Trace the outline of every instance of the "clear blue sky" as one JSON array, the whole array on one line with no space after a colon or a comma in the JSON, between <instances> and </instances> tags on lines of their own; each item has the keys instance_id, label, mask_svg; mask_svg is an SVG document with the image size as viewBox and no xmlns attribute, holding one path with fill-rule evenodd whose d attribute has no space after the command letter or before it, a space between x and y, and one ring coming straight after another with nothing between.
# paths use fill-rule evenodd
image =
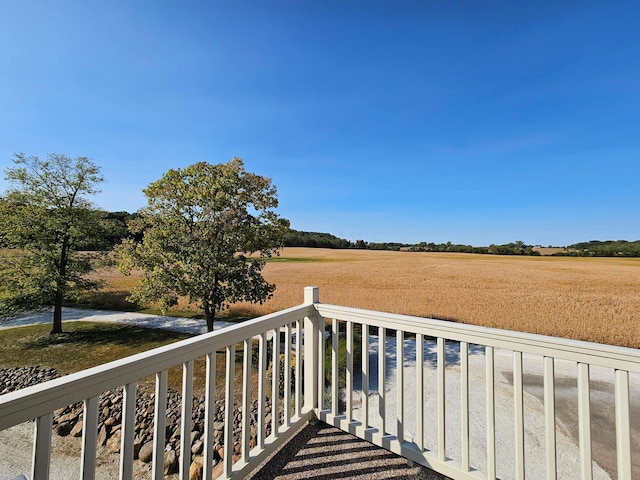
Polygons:
<instances>
[{"instance_id":1,"label":"clear blue sky","mask_svg":"<svg viewBox=\"0 0 640 480\"><path fill-rule=\"evenodd\" d=\"M217 163L241 156L248 171L271 177L278 188L281 214L298 230L325 231L351 240L416 242L429 241L484 245L522 240L529 244L562 245L593 239L640 239L640 4L636 1L517 2L395 1L150 1L22 1L4 3L0 15L0 169L10 166L14 151L39 156L52 152L93 157L107 179L95 204L105 209L135 211L146 203L140 190L170 169L202 161ZM1 177L0 192L8 186Z\"/></svg>"}]
</instances>

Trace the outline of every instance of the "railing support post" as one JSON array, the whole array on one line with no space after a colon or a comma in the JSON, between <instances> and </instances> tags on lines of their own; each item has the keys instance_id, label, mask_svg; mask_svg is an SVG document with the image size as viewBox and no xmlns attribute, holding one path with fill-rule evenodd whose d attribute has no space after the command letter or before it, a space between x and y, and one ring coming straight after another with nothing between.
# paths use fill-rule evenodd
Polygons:
<instances>
[{"instance_id":1,"label":"railing support post","mask_svg":"<svg viewBox=\"0 0 640 480\"><path fill-rule=\"evenodd\" d=\"M33 447L33 452L32 473L31 478L34 480L45 480L49 478L50 464L51 436L53 415L50 413L39 417L35 421L35 425Z\"/></svg>"},{"instance_id":2,"label":"railing support post","mask_svg":"<svg viewBox=\"0 0 640 480\"><path fill-rule=\"evenodd\" d=\"M309 311L307 315L304 319L304 335L303 339L304 345L304 375L303 379L304 393L304 411L314 411L318 404L318 340L320 333L320 325L321 319L315 309L314 304L319 302L319 287L305 287L304 292L304 304L309 306Z\"/></svg>"}]
</instances>

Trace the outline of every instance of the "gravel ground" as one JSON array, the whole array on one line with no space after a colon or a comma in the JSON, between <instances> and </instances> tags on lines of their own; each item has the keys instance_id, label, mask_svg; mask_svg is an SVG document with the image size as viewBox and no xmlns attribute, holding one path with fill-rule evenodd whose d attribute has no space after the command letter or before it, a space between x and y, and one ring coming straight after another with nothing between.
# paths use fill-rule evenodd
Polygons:
<instances>
[{"instance_id":1,"label":"gravel ground","mask_svg":"<svg viewBox=\"0 0 640 480\"><path fill-rule=\"evenodd\" d=\"M0 432L0 480L12 480L22 473L30 478L33 443L33 422L27 422ZM49 478L59 480L69 480L79 478L81 449L81 438L61 437L53 434ZM114 455L102 446L98 452L96 475L96 480L110 480L119 476L119 455ZM134 462L134 475L139 479L150 477L148 465L138 462Z\"/></svg>"},{"instance_id":2,"label":"gravel ground","mask_svg":"<svg viewBox=\"0 0 640 480\"><path fill-rule=\"evenodd\" d=\"M247 478L254 480L264 480L279 479L284 480L303 479L388 479L442 480L447 478L418 465L410 467L405 459L321 422L314 425L308 425ZM33 424L29 422L0 432L0 456L3 460L0 480L12 480L20 474L30 475ZM61 480L78 478L80 467L80 439L53 435L50 478ZM96 471L96 480L118 479L119 457L101 448ZM138 479L150 478L150 465L134 462L134 477ZM177 475L165 477L175 479Z\"/></svg>"},{"instance_id":3,"label":"gravel ground","mask_svg":"<svg viewBox=\"0 0 640 480\"><path fill-rule=\"evenodd\" d=\"M286 444L259 470L247 478L252 480L339 479L396 479L441 480L447 478L419 465L412 466L403 458L322 422L318 422L314 425L308 425Z\"/></svg>"}]
</instances>

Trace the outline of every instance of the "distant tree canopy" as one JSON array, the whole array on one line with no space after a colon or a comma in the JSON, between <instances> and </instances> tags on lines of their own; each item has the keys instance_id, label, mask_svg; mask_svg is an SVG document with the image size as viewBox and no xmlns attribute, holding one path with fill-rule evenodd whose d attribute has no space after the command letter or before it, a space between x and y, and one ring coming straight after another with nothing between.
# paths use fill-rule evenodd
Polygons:
<instances>
[{"instance_id":1,"label":"distant tree canopy","mask_svg":"<svg viewBox=\"0 0 640 480\"><path fill-rule=\"evenodd\" d=\"M350 241L340 238L328 233L310 232L298 231L290 228L284 239L284 247L301 247L324 248L340 249L353 248L353 245Z\"/></svg>"},{"instance_id":2,"label":"distant tree canopy","mask_svg":"<svg viewBox=\"0 0 640 480\"><path fill-rule=\"evenodd\" d=\"M383 250L399 250L403 247L407 247L410 245L401 243L391 242L378 243L374 242L367 242L360 239L353 242L328 233L299 231L290 229L285 237L284 246L289 247L331 248L332 249L360 249Z\"/></svg>"},{"instance_id":3,"label":"distant tree canopy","mask_svg":"<svg viewBox=\"0 0 640 480\"><path fill-rule=\"evenodd\" d=\"M454 244L450 242L445 243L421 242L408 248L409 251L418 252L444 252L467 253L480 253L484 254L489 252L487 247L475 247L470 245L458 244Z\"/></svg>"},{"instance_id":4,"label":"distant tree canopy","mask_svg":"<svg viewBox=\"0 0 640 480\"><path fill-rule=\"evenodd\" d=\"M502 245L495 245L493 244L488 247L488 253L492 254L509 255L520 255L535 256L540 255L540 252L533 249L532 245L526 245L523 241L519 240L515 242Z\"/></svg>"},{"instance_id":5,"label":"distant tree canopy","mask_svg":"<svg viewBox=\"0 0 640 480\"><path fill-rule=\"evenodd\" d=\"M100 241L95 244L95 250L110 250L124 239L133 235L129 230L128 223L137 215L122 211L116 212L104 212L104 213L101 219L105 233L102 238L98 239Z\"/></svg>"},{"instance_id":6,"label":"distant tree canopy","mask_svg":"<svg viewBox=\"0 0 640 480\"><path fill-rule=\"evenodd\" d=\"M528 255L535 256L540 254L532 245L527 245L521 240L511 243L500 245L493 244L488 247L484 246L479 247L449 242L444 243L422 242L415 244L410 244L395 242L369 242L359 239L354 242L326 233L298 231L291 229L285 237L285 247L305 247L347 249L390 250L394 251L405 250L411 252L441 252L487 254L512 255Z\"/></svg>"},{"instance_id":7,"label":"distant tree canopy","mask_svg":"<svg viewBox=\"0 0 640 480\"><path fill-rule=\"evenodd\" d=\"M511 255L522 255L535 256L540 255L540 252L536 251L533 246L527 245L521 240L515 242L501 245L492 244L488 247L477 247L469 245L457 244L453 244L450 242L437 244L432 242L430 243L423 242L409 247L409 251L440 252L469 253L484 254Z\"/></svg>"},{"instance_id":8,"label":"distant tree canopy","mask_svg":"<svg viewBox=\"0 0 640 480\"><path fill-rule=\"evenodd\" d=\"M565 252L560 252L553 255L559 256L579 256L602 257L640 257L640 240L633 241L617 240L618 241L609 240L605 241L591 240L592 241L578 243L567 246Z\"/></svg>"}]
</instances>

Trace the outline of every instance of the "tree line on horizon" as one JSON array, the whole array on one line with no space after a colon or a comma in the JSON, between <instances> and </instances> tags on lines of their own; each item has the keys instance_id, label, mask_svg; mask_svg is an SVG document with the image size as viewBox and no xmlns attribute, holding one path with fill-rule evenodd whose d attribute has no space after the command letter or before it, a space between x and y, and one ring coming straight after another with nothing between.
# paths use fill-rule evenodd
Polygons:
<instances>
[{"instance_id":1,"label":"tree line on horizon","mask_svg":"<svg viewBox=\"0 0 640 480\"><path fill-rule=\"evenodd\" d=\"M553 254L559 256L592 257L640 257L640 240L633 241L619 240L608 240L606 241L593 240L586 242L581 242L567 246L565 251Z\"/></svg>"},{"instance_id":2,"label":"tree line on horizon","mask_svg":"<svg viewBox=\"0 0 640 480\"><path fill-rule=\"evenodd\" d=\"M414 244L395 242L370 242L360 239L352 241L324 232L301 231L290 228L284 236L283 247L379 250L417 252L438 252L535 256L541 254L532 246L520 241L511 242L506 244L492 244L488 246L477 246L447 242L421 242ZM87 239L79 249L85 251L106 251L111 250L125 239L131 239L138 242L143 238L141 232L134 233L128 226L140 215L136 212L118 211L111 212L97 209L95 213L100 220L100 234ZM640 241L614 240L592 240L564 246L564 251L553 253L552 256L597 257L640 257ZM2 238L0 238L0 247L2 247ZM0 196L0 202L4 201Z\"/></svg>"},{"instance_id":3,"label":"tree line on horizon","mask_svg":"<svg viewBox=\"0 0 640 480\"><path fill-rule=\"evenodd\" d=\"M284 247L297 247L343 249L357 249L403 251L416 252L438 252L536 256L541 254L534 245L529 245L520 240L504 244L492 244L488 246L476 246L464 244L425 242L414 244L394 242L368 242L364 240L349 241L329 233L300 231L289 229L284 241ZM566 246L563 251L551 254L555 256L617 257L640 257L640 241L612 240L602 241L592 240Z\"/></svg>"},{"instance_id":4,"label":"tree line on horizon","mask_svg":"<svg viewBox=\"0 0 640 480\"><path fill-rule=\"evenodd\" d=\"M492 244L488 246L476 246L463 244L426 242L421 242L414 244L391 242L369 242L362 240L350 241L328 233L299 231L290 228L285 237L284 247L297 247L343 249L357 249L403 251L416 252L439 252L536 256L541 254L534 245L529 245L520 240L504 244ZM614 257L640 257L640 241L613 240L603 241L592 240L566 246L563 251L551 254L557 256Z\"/></svg>"},{"instance_id":5,"label":"tree line on horizon","mask_svg":"<svg viewBox=\"0 0 640 480\"><path fill-rule=\"evenodd\" d=\"M396 251L421 252L442 252L488 254L509 255L541 255L530 245L526 245L522 240L502 245L494 245L478 247L470 245L447 243L422 242L415 244L392 242L369 242L362 240L350 241L328 233L299 231L290 229L285 238L284 247L299 247L345 249L387 250Z\"/></svg>"}]
</instances>

